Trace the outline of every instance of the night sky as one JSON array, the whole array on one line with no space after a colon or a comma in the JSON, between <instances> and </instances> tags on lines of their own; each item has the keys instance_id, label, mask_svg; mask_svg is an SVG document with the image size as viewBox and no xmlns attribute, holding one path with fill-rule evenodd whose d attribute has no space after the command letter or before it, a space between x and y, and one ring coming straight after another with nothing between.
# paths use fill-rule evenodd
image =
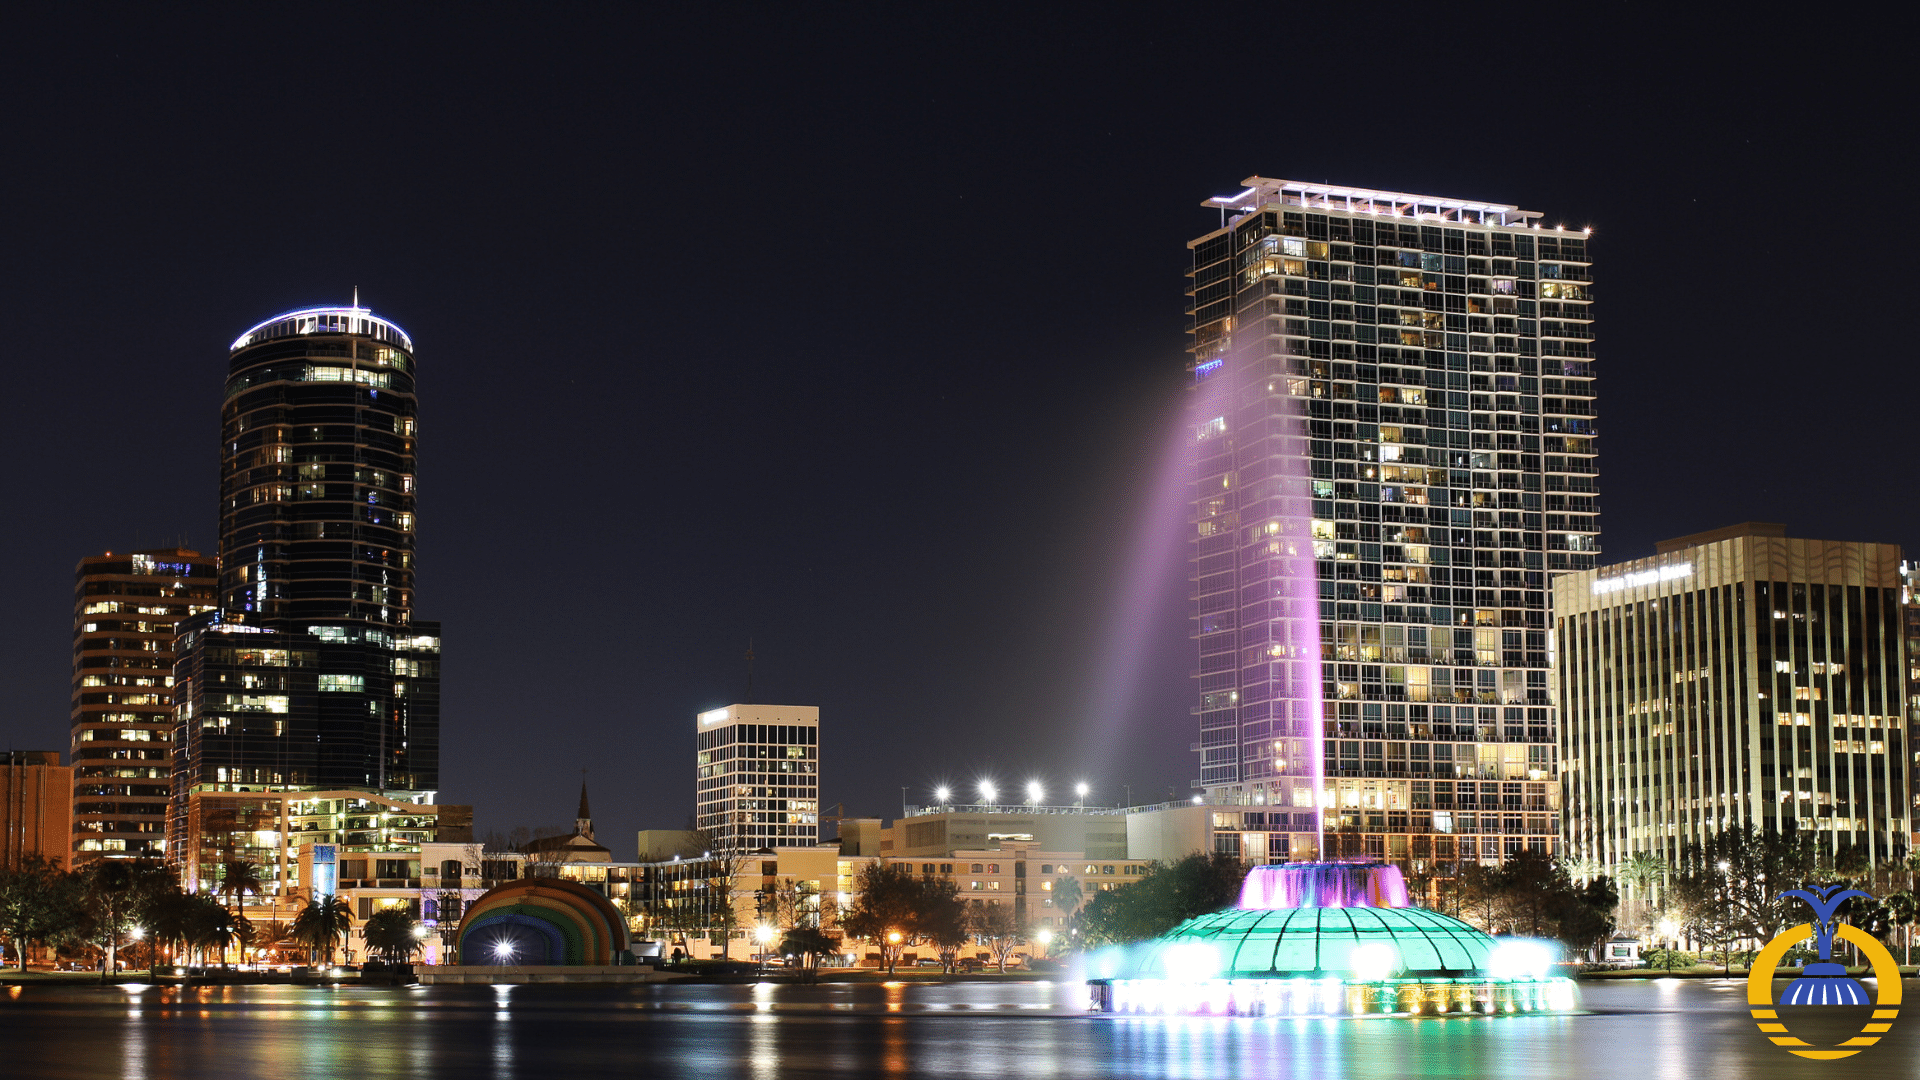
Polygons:
<instances>
[{"instance_id":1,"label":"night sky","mask_svg":"<svg viewBox=\"0 0 1920 1080\"><path fill-rule=\"evenodd\" d=\"M1807 27L1674 21L1667 7L1585 4L1556 26L1526 9L1295 5L962 8L475 5L367 9L292 5L87 10L62 22L8 19L4 85L5 500L13 601L0 634L0 740L20 749L67 747L73 564L84 555L180 542L215 551L218 422L228 343L270 313L359 295L417 341L422 415L418 616L445 622L443 801L473 802L481 829L567 824L585 766L602 840L629 859L636 827L684 827L692 809L693 714L743 697L750 640L756 699L822 708L824 803L886 817L939 781L1092 781L1096 800L1159 799L1197 776L1185 602L1184 524L1153 497L1180 419L1186 241L1219 224L1198 202L1253 174L1512 203L1595 233L1604 562L1650 554L1654 540L1750 519L1784 521L1796 535L1920 544L1911 477L1913 408L1911 92L1876 45Z\"/></svg>"}]
</instances>

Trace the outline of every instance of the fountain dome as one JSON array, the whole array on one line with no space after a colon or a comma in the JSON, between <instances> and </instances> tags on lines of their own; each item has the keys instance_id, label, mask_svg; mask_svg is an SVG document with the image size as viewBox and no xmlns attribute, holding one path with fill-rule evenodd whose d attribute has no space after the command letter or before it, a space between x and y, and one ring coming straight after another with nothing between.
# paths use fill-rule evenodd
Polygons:
<instances>
[{"instance_id":1,"label":"fountain dome","mask_svg":"<svg viewBox=\"0 0 1920 1080\"><path fill-rule=\"evenodd\" d=\"M1572 982L1551 975L1552 952L1535 942L1498 940L1461 920L1412 905L1400 868L1382 864L1297 863L1255 867L1247 873L1238 906L1186 920L1155 940L1096 958L1093 1009L1104 1012L1169 1012L1237 1015L1560 1011L1572 1007Z\"/></svg>"}]
</instances>

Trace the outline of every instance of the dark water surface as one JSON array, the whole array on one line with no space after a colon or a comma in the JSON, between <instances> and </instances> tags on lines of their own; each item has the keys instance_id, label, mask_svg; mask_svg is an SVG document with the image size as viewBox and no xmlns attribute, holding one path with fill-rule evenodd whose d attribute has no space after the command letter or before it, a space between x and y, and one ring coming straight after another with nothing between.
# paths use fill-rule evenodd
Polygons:
<instances>
[{"instance_id":1,"label":"dark water surface","mask_svg":"<svg viewBox=\"0 0 1920 1080\"><path fill-rule=\"evenodd\" d=\"M1920 1015L1896 1022L1879 1044L1841 1062L1795 1058L1760 1036L1746 1010L1743 981L1653 980L1582 985L1582 1013L1562 1016L1327 1019L1184 1019L1087 1016L1082 985L1070 982L784 986L317 988L274 986L210 988L0 986L0 1078L112 1077L126 1080L435 1077L981 1077L1220 1078L1625 1077L1643 1080L1764 1077L1920 1077ZM1811 1042L1834 1043L1853 1035L1864 1010L1804 1011L1786 1018L1793 1032Z\"/></svg>"}]
</instances>

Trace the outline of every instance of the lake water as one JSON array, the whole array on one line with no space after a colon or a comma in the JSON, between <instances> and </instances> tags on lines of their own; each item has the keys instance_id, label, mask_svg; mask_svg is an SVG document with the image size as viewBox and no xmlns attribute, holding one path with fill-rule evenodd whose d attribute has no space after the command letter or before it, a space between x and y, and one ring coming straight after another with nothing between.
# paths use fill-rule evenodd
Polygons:
<instances>
[{"instance_id":1,"label":"lake water","mask_svg":"<svg viewBox=\"0 0 1920 1080\"><path fill-rule=\"evenodd\" d=\"M1558 1016L1325 1019L1134 1018L1086 1015L1084 985L1070 982L778 986L319 988L272 986L209 988L0 986L0 1078L111 1077L125 1080L434 1077L865 1077L1237 1078L1610 1077L1656 1080L1771 1076L1867 1078L1920 1076L1920 1016L1897 1022L1880 1044L1842 1062L1804 1061L1765 1041L1748 1015L1740 980L1652 980L1582 984L1582 1012ZM1788 1017L1793 1032L1811 1042L1835 1043L1855 1033L1864 1011L1833 1010Z\"/></svg>"}]
</instances>

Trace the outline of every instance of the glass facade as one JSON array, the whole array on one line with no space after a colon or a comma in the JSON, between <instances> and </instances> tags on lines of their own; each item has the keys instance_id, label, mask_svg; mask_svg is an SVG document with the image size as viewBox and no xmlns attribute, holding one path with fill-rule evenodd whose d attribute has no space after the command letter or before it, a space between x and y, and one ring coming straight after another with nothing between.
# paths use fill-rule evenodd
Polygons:
<instances>
[{"instance_id":1,"label":"glass facade","mask_svg":"<svg viewBox=\"0 0 1920 1080\"><path fill-rule=\"evenodd\" d=\"M252 333L231 356L222 424L221 607L255 622L307 623L343 620L398 627L408 623L412 606L416 411L411 350L365 333L345 333L283 321ZM287 327L283 336L271 336L273 326Z\"/></svg>"},{"instance_id":2,"label":"glass facade","mask_svg":"<svg viewBox=\"0 0 1920 1080\"><path fill-rule=\"evenodd\" d=\"M231 348L222 430L220 607L182 625L176 671L172 840L188 843L187 798L197 793L335 789L381 792L409 801L431 802L439 783L439 625L413 619L416 413L412 340L392 324L356 307L291 312L249 330Z\"/></svg>"},{"instance_id":3,"label":"glass facade","mask_svg":"<svg viewBox=\"0 0 1920 1080\"><path fill-rule=\"evenodd\" d=\"M215 606L216 562L191 549L171 548L87 557L76 566L71 724L71 760L75 768L72 862L76 865L102 857L154 857L163 854L174 748L173 695L174 638L180 622Z\"/></svg>"},{"instance_id":4,"label":"glass facade","mask_svg":"<svg viewBox=\"0 0 1920 1080\"><path fill-rule=\"evenodd\" d=\"M1222 211L1223 227L1189 243L1194 421L1193 607L1202 787L1214 802L1270 805L1289 831L1269 843L1268 859L1307 856L1316 812L1323 814L1328 855L1367 855L1407 863L1499 858L1523 848L1551 851L1556 828L1554 705L1549 696L1549 575L1592 566L1598 547L1591 272L1586 235L1541 227L1536 214L1510 206L1253 178L1240 196L1205 203ZM1318 756L1327 784L1316 801L1310 778Z\"/></svg>"}]
</instances>

